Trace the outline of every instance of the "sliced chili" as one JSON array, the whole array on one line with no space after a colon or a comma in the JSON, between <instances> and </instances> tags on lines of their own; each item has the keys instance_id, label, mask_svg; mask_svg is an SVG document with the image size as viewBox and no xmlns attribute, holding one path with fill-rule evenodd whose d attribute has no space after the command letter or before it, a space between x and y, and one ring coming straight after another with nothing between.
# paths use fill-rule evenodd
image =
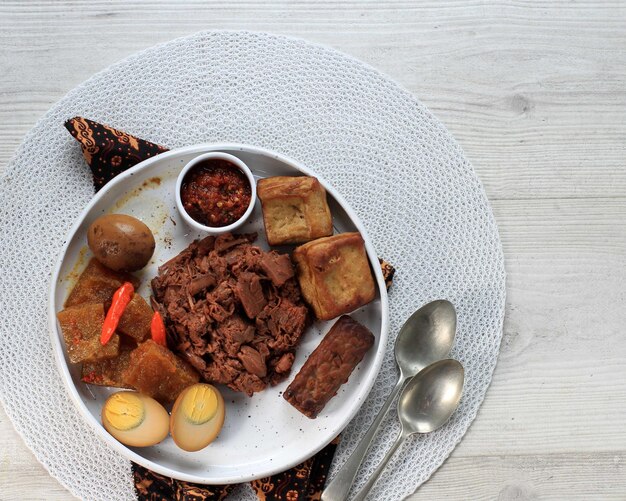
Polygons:
<instances>
[{"instance_id":1,"label":"sliced chili","mask_svg":"<svg viewBox=\"0 0 626 501\"><path fill-rule=\"evenodd\" d=\"M114 293L111 306L108 311L105 318L100 339L100 344L105 345L111 338L116 330L121 317L126 307L131 300L134 293L134 288L131 282L126 282Z\"/></svg>"},{"instance_id":2,"label":"sliced chili","mask_svg":"<svg viewBox=\"0 0 626 501\"><path fill-rule=\"evenodd\" d=\"M166 331L165 326L162 318L159 312L155 311L152 318L151 323L151 337L153 341L167 348Z\"/></svg>"}]
</instances>

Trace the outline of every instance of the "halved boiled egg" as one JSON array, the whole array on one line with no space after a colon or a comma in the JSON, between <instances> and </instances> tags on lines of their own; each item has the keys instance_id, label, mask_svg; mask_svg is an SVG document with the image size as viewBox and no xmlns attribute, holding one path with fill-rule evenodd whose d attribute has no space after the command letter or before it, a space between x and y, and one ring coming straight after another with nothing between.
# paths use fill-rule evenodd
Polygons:
<instances>
[{"instance_id":1,"label":"halved boiled egg","mask_svg":"<svg viewBox=\"0 0 626 501\"><path fill-rule=\"evenodd\" d=\"M126 445L140 447L155 445L167 437L169 429L169 415L163 406L152 398L137 392L127 391L120 391L109 396L102 409L101 417L104 428L117 440Z\"/></svg>"},{"instance_id":2,"label":"halved boiled egg","mask_svg":"<svg viewBox=\"0 0 626 501\"><path fill-rule=\"evenodd\" d=\"M188 451L197 451L205 447L216 438L223 425L225 414L225 407L223 398L218 390L211 384L199 383L188 387L179 394L172 409L170 420L170 432L175 443L182 449Z\"/></svg>"}]
</instances>

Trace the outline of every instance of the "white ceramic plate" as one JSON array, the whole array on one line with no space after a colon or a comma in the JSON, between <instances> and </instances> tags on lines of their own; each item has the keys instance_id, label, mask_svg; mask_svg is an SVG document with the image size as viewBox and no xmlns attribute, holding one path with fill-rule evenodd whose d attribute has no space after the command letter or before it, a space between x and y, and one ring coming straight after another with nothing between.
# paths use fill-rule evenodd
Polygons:
<instances>
[{"instance_id":1,"label":"white ceramic plate","mask_svg":"<svg viewBox=\"0 0 626 501\"><path fill-rule=\"evenodd\" d=\"M128 448L110 436L100 424L100 412L105 399L114 389L87 385L80 380L80 367L69 363L55 315L60 310L77 276L91 257L86 245L86 228L99 216L106 213L123 213L132 215L144 221L153 231L157 244L153 259L138 275L143 281L138 293L149 299L149 280L156 275L158 266L177 254L196 238L203 236L186 225L175 207L174 190L177 175L185 164L195 156L210 151L224 151L241 158L257 177L284 175L317 175L313 171L273 152L244 145L198 145L170 151L143 162L116 177L95 196L71 229L52 277L49 310L52 342L60 371L73 400L84 417L100 437L125 457L159 473L182 480L210 484L237 483L271 475L295 466L321 449L340 433L360 408L371 388L382 362L388 329L388 309L386 289L376 254L361 222L339 194L317 176L327 191L335 232L359 231L363 236L378 288L377 298L371 303L351 314L375 334L375 344L339 391L314 421L305 417L282 398L282 393L310 354L334 322L316 322L306 331L298 348L291 375L285 382L249 397L220 385L226 402L226 420L218 439L202 451L191 453L178 449L170 437L156 446L145 448ZM258 231L259 237L256 243L267 249L258 201L251 218L238 232Z\"/></svg>"}]
</instances>

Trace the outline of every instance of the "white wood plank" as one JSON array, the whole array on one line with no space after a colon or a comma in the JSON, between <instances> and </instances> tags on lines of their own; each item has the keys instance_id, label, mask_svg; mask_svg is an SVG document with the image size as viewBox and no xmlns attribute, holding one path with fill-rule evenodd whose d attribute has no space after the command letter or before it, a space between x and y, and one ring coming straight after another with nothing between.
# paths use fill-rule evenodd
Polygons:
<instances>
[{"instance_id":1,"label":"white wood plank","mask_svg":"<svg viewBox=\"0 0 626 501\"><path fill-rule=\"evenodd\" d=\"M4 410L0 404L0 500L5 501L23 500L42 501L51 501L76 499L53 478L47 472L28 449L13 427Z\"/></svg>"},{"instance_id":2,"label":"white wood plank","mask_svg":"<svg viewBox=\"0 0 626 501\"><path fill-rule=\"evenodd\" d=\"M449 500L496 501L556 501L625 500L623 478L626 472L623 455L605 454L569 454L514 456L499 456L457 459L455 455L427 482L411 497L409 501Z\"/></svg>"},{"instance_id":3,"label":"white wood plank","mask_svg":"<svg viewBox=\"0 0 626 501\"><path fill-rule=\"evenodd\" d=\"M626 232L622 226L626 216L626 199L568 199L564 200L498 201L493 204L502 237L508 275L507 292L507 311L500 358L490 390L470 433L464 438L462 455L519 453L523 454L606 451L624 451L626 447L626 428L622 425L626 407L620 403L626 399L626 345L622 331L626 316L624 284L626 280Z\"/></svg>"},{"instance_id":4,"label":"white wood plank","mask_svg":"<svg viewBox=\"0 0 626 501\"><path fill-rule=\"evenodd\" d=\"M0 73L0 86L9 90L0 97L0 118L9 127L17 121L21 125L0 148L0 163L5 164L23 134L46 109L65 92L100 69L144 47L202 29L243 27L297 35L332 45L365 60L397 79L422 99L455 134L476 166L491 198L621 196L626 188L626 169L622 168L626 127L626 32L626 8L623 3L602 2L529 8L526 3L511 2L487 9L482 3L347 3L343 4L267 2L182 4L167 2L149 5L117 1L92 3L88 10L62 3L10 3L0 6L0 19L12 19L0 33L1 44L11 50L0 57L12 70ZM27 59L30 64L16 64Z\"/></svg>"}]
</instances>

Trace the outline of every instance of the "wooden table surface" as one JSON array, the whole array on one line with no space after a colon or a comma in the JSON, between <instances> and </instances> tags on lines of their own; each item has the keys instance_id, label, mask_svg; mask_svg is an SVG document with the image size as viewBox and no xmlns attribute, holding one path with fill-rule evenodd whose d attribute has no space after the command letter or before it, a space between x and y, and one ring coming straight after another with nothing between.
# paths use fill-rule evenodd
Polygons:
<instances>
[{"instance_id":1,"label":"wooden table surface","mask_svg":"<svg viewBox=\"0 0 626 501\"><path fill-rule=\"evenodd\" d=\"M475 422L452 456L410 500L575 500L626 499L626 101L626 2L592 1L581 2L480 1L380 2L283 1L203 2L180 4L172 1L144 2L113 1L0 2L0 172L4 168L25 134L55 101L94 73L136 51L173 38L210 28L250 29L295 35L332 46L367 62L397 80L422 100L457 138L485 186L500 229L508 275L506 315L501 353L491 387ZM18 436L0 408L0 500L66 500L72 496L46 473Z\"/></svg>"}]
</instances>

